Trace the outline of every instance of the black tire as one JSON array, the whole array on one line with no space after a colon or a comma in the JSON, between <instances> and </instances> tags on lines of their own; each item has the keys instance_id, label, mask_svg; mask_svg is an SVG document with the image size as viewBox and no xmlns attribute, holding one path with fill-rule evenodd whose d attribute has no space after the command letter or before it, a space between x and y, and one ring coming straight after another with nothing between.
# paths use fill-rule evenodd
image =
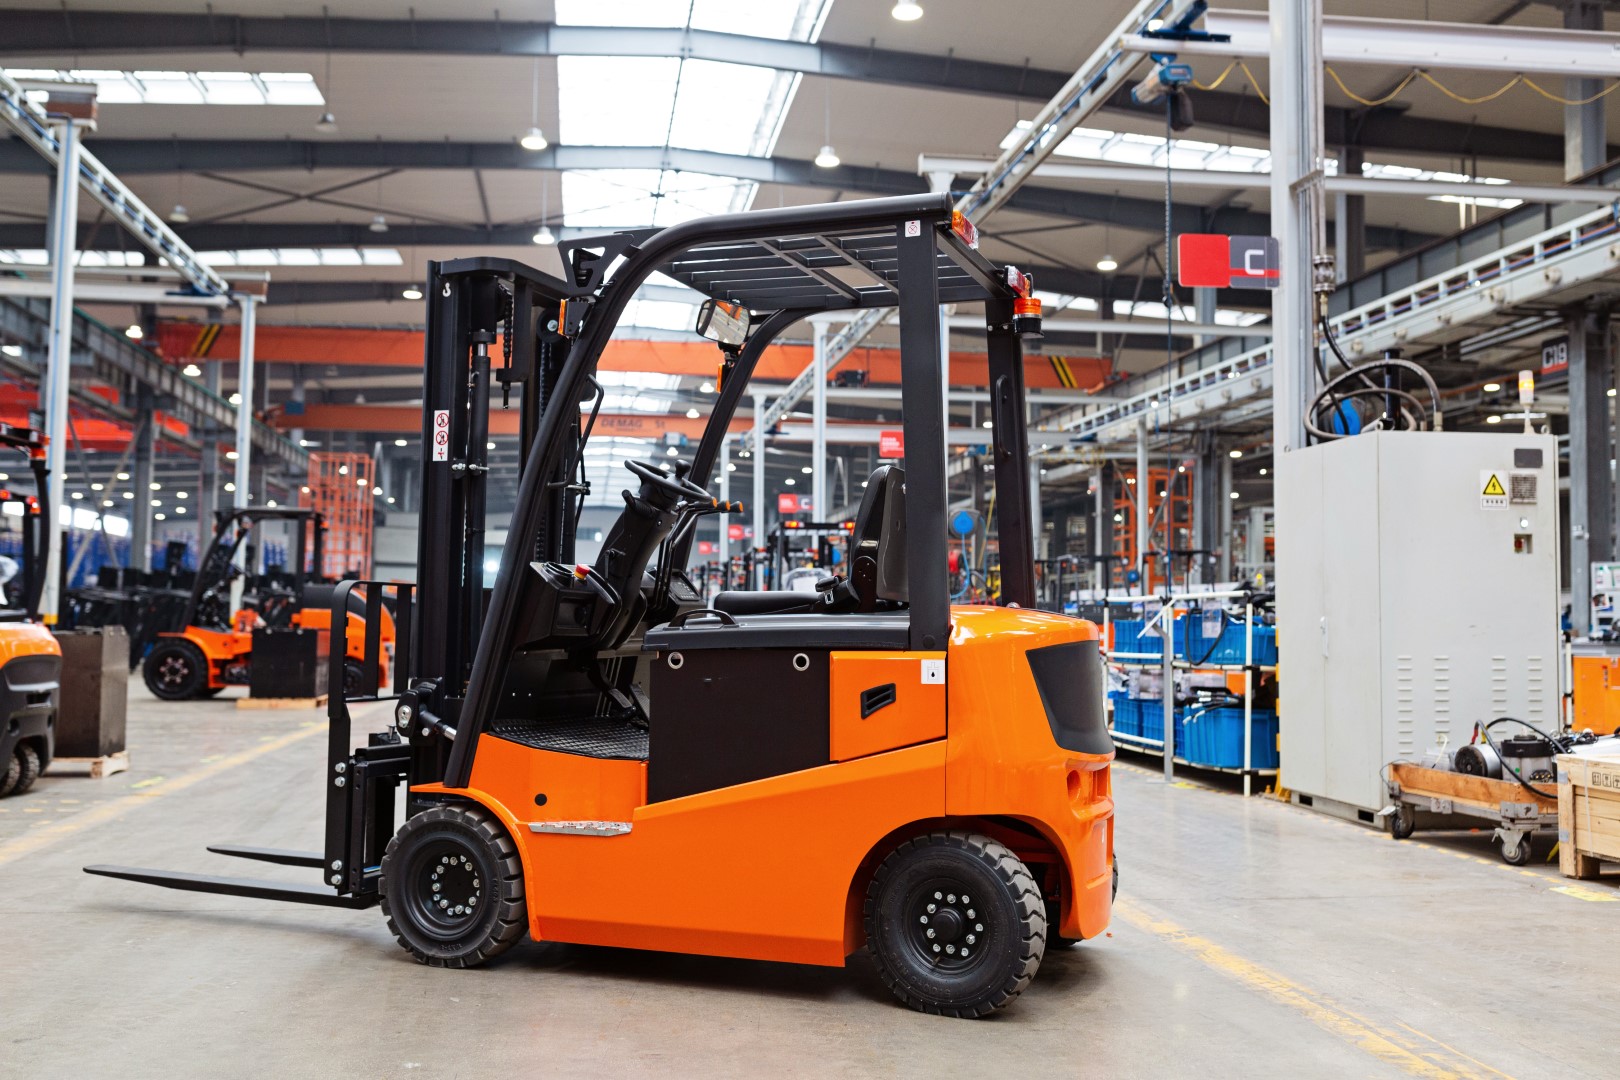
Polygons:
<instances>
[{"instance_id":1,"label":"black tire","mask_svg":"<svg viewBox=\"0 0 1620 1080\"><path fill-rule=\"evenodd\" d=\"M485 809L467 804L436 807L409 818L390 842L382 862L381 905L389 927L401 945L421 963L439 967L463 968L481 965L506 951L524 937L528 924L521 861L515 844L503 825Z\"/></svg>"},{"instance_id":2,"label":"black tire","mask_svg":"<svg viewBox=\"0 0 1620 1080\"><path fill-rule=\"evenodd\" d=\"M19 763L19 776L11 790L11 795L21 795L30 790L42 772L42 763L37 750L25 742L17 747L13 757Z\"/></svg>"},{"instance_id":3,"label":"black tire","mask_svg":"<svg viewBox=\"0 0 1620 1080\"><path fill-rule=\"evenodd\" d=\"M1503 840L1500 853L1504 862L1511 866L1519 867L1526 865L1531 861L1532 853L1532 846L1528 837L1521 837L1511 844Z\"/></svg>"},{"instance_id":4,"label":"black tire","mask_svg":"<svg viewBox=\"0 0 1620 1080\"><path fill-rule=\"evenodd\" d=\"M201 698L214 698L224 691L227 687L222 686L218 687L208 687L202 690L197 696Z\"/></svg>"},{"instance_id":5,"label":"black tire","mask_svg":"<svg viewBox=\"0 0 1620 1080\"><path fill-rule=\"evenodd\" d=\"M15 752L6 759L4 772L0 774L0 797L6 797L13 793L21 776L22 763L19 756Z\"/></svg>"},{"instance_id":6,"label":"black tire","mask_svg":"<svg viewBox=\"0 0 1620 1080\"><path fill-rule=\"evenodd\" d=\"M1402 840L1410 838L1415 833L1415 810L1407 804L1398 804L1394 812L1388 816L1388 830L1391 837L1396 840Z\"/></svg>"},{"instance_id":7,"label":"black tire","mask_svg":"<svg viewBox=\"0 0 1620 1080\"><path fill-rule=\"evenodd\" d=\"M208 663L201 650L192 642L182 639L161 639L149 652L143 664L143 678L149 690L161 700L190 700L203 695L208 688Z\"/></svg>"},{"instance_id":8,"label":"black tire","mask_svg":"<svg viewBox=\"0 0 1620 1080\"><path fill-rule=\"evenodd\" d=\"M963 831L929 833L902 843L882 861L866 893L865 922L869 948L882 980L903 1003L922 1012L964 1018L981 1017L1006 1005L1030 983L1038 968L1047 943L1048 920L1041 894L1028 868L1010 849L988 837Z\"/></svg>"},{"instance_id":9,"label":"black tire","mask_svg":"<svg viewBox=\"0 0 1620 1080\"><path fill-rule=\"evenodd\" d=\"M342 689L345 698L359 697L365 680L365 670L363 665L353 660L347 660L344 666L343 685Z\"/></svg>"}]
</instances>

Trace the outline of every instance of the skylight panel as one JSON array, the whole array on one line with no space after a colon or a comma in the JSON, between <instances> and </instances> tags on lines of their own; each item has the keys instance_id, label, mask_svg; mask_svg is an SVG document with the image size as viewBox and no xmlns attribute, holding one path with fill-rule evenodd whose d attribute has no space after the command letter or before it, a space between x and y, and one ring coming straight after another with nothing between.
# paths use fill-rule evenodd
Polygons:
<instances>
[{"instance_id":1,"label":"skylight panel","mask_svg":"<svg viewBox=\"0 0 1620 1080\"><path fill-rule=\"evenodd\" d=\"M689 149L739 155L757 155L762 151L759 119L778 79L779 73L771 69L707 61L690 60L681 69L679 91L668 133L669 145Z\"/></svg>"},{"instance_id":2,"label":"skylight panel","mask_svg":"<svg viewBox=\"0 0 1620 1080\"><path fill-rule=\"evenodd\" d=\"M645 372L599 371L596 378L604 387L671 390L679 386L679 377L668 373Z\"/></svg>"},{"instance_id":3,"label":"skylight panel","mask_svg":"<svg viewBox=\"0 0 1620 1080\"><path fill-rule=\"evenodd\" d=\"M626 318L621 319L621 325L677 331L691 330L696 322L697 305L668 301L637 299L631 301L627 308Z\"/></svg>"},{"instance_id":4,"label":"skylight panel","mask_svg":"<svg viewBox=\"0 0 1620 1080\"><path fill-rule=\"evenodd\" d=\"M207 251L199 252L198 257L204 264L213 267L306 266L403 266L403 259L398 250L389 248L328 248L322 249L294 248L290 249L254 249Z\"/></svg>"},{"instance_id":5,"label":"skylight panel","mask_svg":"<svg viewBox=\"0 0 1620 1080\"><path fill-rule=\"evenodd\" d=\"M559 98L559 140L567 145L665 146L682 61L672 58L590 57L564 56L557 59Z\"/></svg>"},{"instance_id":6,"label":"skylight panel","mask_svg":"<svg viewBox=\"0 0 1620 1080\"><path fill-rule=\"evenodd\" d=\"M565 226L608 229L651 224L656 207L652 192L656 191L660 172L656 170L582 170L565 172L561 178L564 209L563 222Z\"/></svg>"},{"instance_id":7,"label":"skylight panel","mask_svg":"<svg viewBox=\"0 0 1620 1080\"><path fill-rule=\"evenodd\" d=\"M787 40L816 40L833 0L693 0L690 6L691 28ZM638 27L679 27L687 25L688 4L671 0L616 0L608 5L596 0L555 0L555 21L559 25Z\"/></svg>"},{"instance_id":8,"label":"skylight panel","mask_svg":"<svg viewBox=\"0 0 1620 1080\"><path fill-rule=\"evenodd\" d=\"M257 73L228 71L195 72L149 69L130 71L103 69L9 69L14 78L95 83L100 104L171 104L324 106L325 101L311 73L300 72Z\"/></svg>"}]
</instances>

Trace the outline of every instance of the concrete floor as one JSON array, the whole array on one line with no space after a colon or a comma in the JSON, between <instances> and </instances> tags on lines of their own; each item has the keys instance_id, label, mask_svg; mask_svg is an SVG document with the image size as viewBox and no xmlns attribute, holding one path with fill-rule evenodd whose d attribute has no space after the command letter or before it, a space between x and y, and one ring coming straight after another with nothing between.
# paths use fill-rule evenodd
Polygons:
<instances>
[{"instance_id":1,"label":"concrete floor","mask_svg":"<svg viewBox=\"0 0 1620 1080\"><path fill-rule=\"evenodd\" d=\"M948 1020L915 1014L893 1003L863 961L848 971L529 943L490 969L451 973L418 966L392 941L377 911L345 912L170 892L82 875L83 863L110 862L304 880L296 870L251 865L206 854L206 842L318 848L323 716L312 712L237 712L228 701L167 706L133 689L130 724L133 770L106 780L46 776L28 797L0 801L0 1017L0 1076L670 1076L1185 1077L1615 1077L1620 1018L1612 1003L1620 928L1617 882L1567 883L1541 857L1523 871L1501 865L1483 834L1394 842L1366 828L1198 783L1165 787L1151 767L1125 762L1116 768L1122 885L1112 934L1070 950L1049 952L1034 984L1009 1010L986 1022Z\"/></svg>"}]
</instances>

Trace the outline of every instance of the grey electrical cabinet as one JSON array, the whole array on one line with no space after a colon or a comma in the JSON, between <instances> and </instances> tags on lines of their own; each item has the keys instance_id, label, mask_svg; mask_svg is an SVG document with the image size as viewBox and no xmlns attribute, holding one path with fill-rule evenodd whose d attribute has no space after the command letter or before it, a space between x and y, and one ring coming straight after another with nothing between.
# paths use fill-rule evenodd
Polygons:
<instances>
[{"instance_id":1,"label":"grey electrical cabinet","mask_svg":"<svg viewBox=\"0 0 1620 1080\"><path fill-rule=\"evenodd\" d=\"M1443 432L1372 432L1282 454L1276 461L1276 574L1279 645L1281 783L1303 802L1363 819L1386 801L1381 771L1389 761L1416 761L1432 748L1469 742L1475 723L1512 715L1550 729L1558 726L1559 682L1558 450L1553 436Z\"/></svg>"}]
</instances>

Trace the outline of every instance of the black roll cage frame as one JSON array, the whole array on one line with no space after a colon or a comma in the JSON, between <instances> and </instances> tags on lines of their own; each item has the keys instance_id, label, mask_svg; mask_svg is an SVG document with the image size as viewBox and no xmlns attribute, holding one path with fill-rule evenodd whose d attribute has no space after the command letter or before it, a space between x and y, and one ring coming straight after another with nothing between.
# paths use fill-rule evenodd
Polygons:
<instances>
[{"instance_id":1,"label":"black roll cage frame","mask_svg":"<svg viewBox=\"0 0 1620 1080\"><path fill-rule=\"evenodd\" d=\"M22 542L23 608L18 612L0 613L0 621L39 621L41 602L47 573L45 554L53 522L48 483L49 472L45 455L47 440L38 430L0 423L0 445L20 450L27 455L35 483L36 493L31 504L29 498L12 496L10 500L23 505L21 530Z\"/></svg>"},{"instance_id":2,"label":"black roll cage frame","mask_svg":"<svg viewBox=\"0 0 1620 1080\"><path fill-rule=\"evenodd\" d=\"M182 619L182 627L195 626L200 601L207 592L230 582L229 566L233 564L237 552L261 522L282 520L296 522L292 555L288 572L296 600L302 605L302 586L312 577L320 577L324 545L324 515L311 508L285 507L218 509L209 546L199 559L197 571ZM306 556L313 552L310 573L305 571ZM308 538L305 526L313 521L313 538Z\"/></svg>"},{"instance_id":3,"label":"black roll cage frame","mask_svg":"<svg viewBox=\"0 0 1620 1080\"><path fill-rule=\"evenodd\" d=\"M1015 284L952 229L952 199L936 194L755 211L702 218L654 232L623 233L564 245L575 284L497 260L469 260L433 266L425 375L423 527L419 541L420 601L424 611L468 613L467 628L446 633L437 664L429 657L425 626L418 624L420 676L442 679L450 697L465 670L465 696L453 710L456 735L442 764L447 786L466 786L479 733L487 730L504 686L532 559L572 559L572 528L556 543L538 545L548 510L558 510L556 490L574 468L595 413L581 438L578 403L602 400L594 369L625 308L643 281L660 268L717 299L738 300L771 313L755 325L744 347L727 355L720 392L693 458L690 476L708 478L758 359L783 331L809 315L837 309L895 307L899 312L907 482L909 649L944 650L948 637L946 415L939 308L943 302L985 302L996 465L1018 477L998 499L1005 602L1032 607L1035 597L1022 349L1014 323ZM524 462L512 521L486 608L481 590L484 447L491 379L488 352L494 333L474 333L474 355L463 386L454 387L455 371L434 359L466 347L465 312L455 308L456 277L497 270L522 275L531 287L558 299L557 332L579 328L551 387L525 386L525 404L540 403L538 422L525 408L522 443ZM781 239L811 237L813 255L864 269L879 287L854 287ZM464 452L462 461L434 460L435 413L452 402L450 443ZM528 323L509 312L510 348L534 349ZM747 273L758 271L775 308L750 302ZM437 522L467 522L460 540L443 536ZM691 535L669 553L672 566L684 566ZM782 262L797 268L813 287L783 278ZM727 281L712 271L736 265L744 276ZM445 488L452 477L471 481L459 495ZM603 266L616 257L624 260L604 284ZM863 240L882 249L876 256L856 250ZM942 301L942 272L949 276L950 296ZM695 256L694 267L679 266L682 256ZM701 257L718 248L710 266ZM512 306L524 300L514 288Z\"/></svg>"}]
</instances>

